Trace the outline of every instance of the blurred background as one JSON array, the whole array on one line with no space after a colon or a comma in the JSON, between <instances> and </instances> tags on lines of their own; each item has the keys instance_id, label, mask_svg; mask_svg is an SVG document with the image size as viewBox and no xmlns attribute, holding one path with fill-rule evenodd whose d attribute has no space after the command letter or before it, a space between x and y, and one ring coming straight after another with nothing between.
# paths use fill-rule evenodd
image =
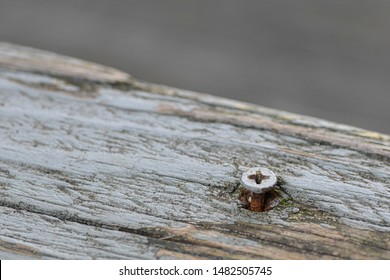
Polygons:
<instances>
[{"instance_id":1,"label":"blurred background","mask_svg":"<svg viewBox=\"0 0 390 280\"><path fill-rule=\"evenodd\" d=\"M306 0L154 0L65 0L0 0L0 40L48 50L100 63L121 69L140 79L235 99L302 114L314 116L390 134L390 1L380 0L320 0L316 1Z\"/></svg>"}]
</instances>

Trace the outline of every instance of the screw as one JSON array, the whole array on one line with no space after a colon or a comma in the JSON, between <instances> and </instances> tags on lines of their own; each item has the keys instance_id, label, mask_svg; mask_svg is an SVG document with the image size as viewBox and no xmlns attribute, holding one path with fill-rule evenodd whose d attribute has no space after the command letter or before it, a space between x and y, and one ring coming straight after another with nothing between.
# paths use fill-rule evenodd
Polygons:
<instances>
[{"instance_id":1,"label":"screw","mask_svg":"<svg viewBox=\"0 0 390 280\"><path fill-rule=\"evenodd\" d=\"M275 174L270 170L266 168L256 167L249 169L243 173L241 178L241 182L244 188L241 194L241 201L252 211L257 212L261 212L265 210L265 193L269 191L274 189L277 180Z\"/></svg>"}]
</instances>

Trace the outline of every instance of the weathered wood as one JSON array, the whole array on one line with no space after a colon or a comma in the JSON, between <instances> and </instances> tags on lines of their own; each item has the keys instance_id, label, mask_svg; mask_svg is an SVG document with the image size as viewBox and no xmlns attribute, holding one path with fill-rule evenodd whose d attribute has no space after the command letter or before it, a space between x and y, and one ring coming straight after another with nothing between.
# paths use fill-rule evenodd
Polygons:
<instances>
[{"instance_id":1,"label":"weathered wood","mask_svg":"<svg viewBox=\"0 0 390 280\"><path fill-rule=\"evenodd\" d=\"M390 258L390 136L231 100L141 82L120 71L42 51L1 43L0 51L0 258L159 258L238 258L315 259L320 258L373 259ZM279 190L285 197L280 205L269 212L255 214L238 206L240 175L247 167L264 166L274 171L279 177Z\"/></svg>"}]
</instances>

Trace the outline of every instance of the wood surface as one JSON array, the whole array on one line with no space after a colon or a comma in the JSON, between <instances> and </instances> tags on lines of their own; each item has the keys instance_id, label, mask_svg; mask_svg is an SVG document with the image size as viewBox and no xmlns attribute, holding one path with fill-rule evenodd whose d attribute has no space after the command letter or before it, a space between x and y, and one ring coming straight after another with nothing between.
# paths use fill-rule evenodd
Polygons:
<instances>
[{"instance_id":1,"label":"wood surface","mask_svg":"<svg viewBox=\"0 0 390 280\"><path fill-rule=\"evenodd\" d=\"M118 70L34 49L1 43L0 48L0 259L270 259L390 259L390 136L330 122L212 96L139 81ZM240 192L239 178L244 170L256 166L270 168L278 177L278 189L282 202L270 212L255 213L239 207L238 199Z\"/></svg>"}]
</instances>

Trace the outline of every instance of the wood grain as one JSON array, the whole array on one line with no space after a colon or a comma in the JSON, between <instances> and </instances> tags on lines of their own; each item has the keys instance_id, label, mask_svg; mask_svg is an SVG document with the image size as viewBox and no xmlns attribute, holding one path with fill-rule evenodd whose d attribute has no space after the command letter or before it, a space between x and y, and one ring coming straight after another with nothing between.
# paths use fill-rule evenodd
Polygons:
<instances>
[{"instance_id":1,"label":"wood grain","mask_svg":"<svg viewBox=\"0 0 390 280\"><path fill-rule=\"evenodd\" d=\"M218 258L239 259L259 258L276 259L388 259L390 255L390 136L356 128L207 95L141 82L122 72L94 64L9 44L0 44L0 258L110 259ZM285 197L279 206L267 213L253 213L238 206L240 175L247 167L264 166L274 171L279 179L279 191Z\"/></svg>"}]
</instances>

